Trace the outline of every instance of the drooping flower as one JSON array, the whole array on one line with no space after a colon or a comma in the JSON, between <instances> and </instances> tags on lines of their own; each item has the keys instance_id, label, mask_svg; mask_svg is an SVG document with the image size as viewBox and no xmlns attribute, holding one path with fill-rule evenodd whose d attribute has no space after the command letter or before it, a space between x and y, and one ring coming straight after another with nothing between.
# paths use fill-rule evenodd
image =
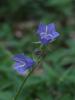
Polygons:
<instances>
[{"instance_id":1,"label":"drooping flower","mask_svg":"<svg viewBox=\"0 0 75 100\"><path fill-rule=\"evenodd\" d=\"M24 75L25 75L26 71L29 71L27 70L31 68L34 63L35 65L35 61L32 59L28 57L23 54L17 54L12 57L12 58L15 62L13 65L14 68L19 74Z\"/></svg>"},{"instance_id":2,"label":"drooping flower","mask_svg":"<svg viewBox=\"0 0 75 100\"><path fill-rule=\"evenodd\" d=\"M41 23L38 28L37 32L39 36L40 40L42 44L47 44L53 42L59 35L58 31L57 33L55 29L55 24L53 23L46 25Z\"/></svg>"}]
</instances>

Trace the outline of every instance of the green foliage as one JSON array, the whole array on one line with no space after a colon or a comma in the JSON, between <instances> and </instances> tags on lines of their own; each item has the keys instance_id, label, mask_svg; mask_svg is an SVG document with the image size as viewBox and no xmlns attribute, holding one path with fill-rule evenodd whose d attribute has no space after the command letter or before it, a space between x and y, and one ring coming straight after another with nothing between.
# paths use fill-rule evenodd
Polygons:
<instances>
[{"instance_id":1,"label":"green foliage","mask_svg":"<svg viewBox=\"0 0 75 100\"><path fill-rule=\"evenodd\" d=\"M17 53L21 53L23 52L28 55L31 56L35 49L35 47L37 48L40 46L35 44L34 45L31 43L39 40L35 34L37 23L42 22L48 23L55 22L58 31L61 35L56 41L43 48L44 50L42 51L46 54L42 55L42 61L39 69L29 77L25 85L24 86L23 90L18 99L19 100L75 100L75 35L73 34L75 29L74 30L75 25L74 12L74 2L71 0L0 0L0 100L12 100L24 79L25 78L19 75L13 70L12 65L13 63L11 59L12 55ZM47 52L44 51L46 50Z\"/></svg>"}]
</instances>

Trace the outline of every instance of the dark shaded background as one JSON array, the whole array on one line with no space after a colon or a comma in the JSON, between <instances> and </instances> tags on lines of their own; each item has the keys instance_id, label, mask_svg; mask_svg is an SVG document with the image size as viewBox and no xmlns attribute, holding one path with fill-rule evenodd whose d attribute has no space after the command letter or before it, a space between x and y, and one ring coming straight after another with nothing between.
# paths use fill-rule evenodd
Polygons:
<instances>
[{"instance_id":1,"label":"dark shaded background","mask_svg":"<svg viewBox=\"0 0 75 100\"><path fill-rule=\"evenodd\" d=\"M30 56L32 56L32 54L39 45L32 44L32 42L37 41L39 40L35 34L37 29L37 27L40 22L43 22L47 24L53 22L56 24L57 31L61 34L59 38L47 47L44 47L44 53L42 56L42 62L39 69L37 66L37 68L28 80L25 85L23 91L19 97L18 100L75 100L75 6L75 1L73 0L0 0L0 100L12 100L13 97L18 89L24 78L16 73L13 69L12 67L12 63L13 63L10 58L13 54L25 52L24 53Z\"/></svg>"}]
</instances>

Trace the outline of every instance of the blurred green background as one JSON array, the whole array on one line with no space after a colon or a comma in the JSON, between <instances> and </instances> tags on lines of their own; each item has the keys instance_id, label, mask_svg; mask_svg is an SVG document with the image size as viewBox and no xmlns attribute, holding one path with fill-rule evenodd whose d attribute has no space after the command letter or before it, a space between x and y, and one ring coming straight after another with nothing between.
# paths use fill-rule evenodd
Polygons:
<instances>
[{"instance_id":1,"label":"blurred green background","mask_svg":"<svg viewBox=\"0 0 75 100\"><path fill-rule=\"evenodd\" d=\"M56 24L56 28L59 33L60 33L60 37L55 41L47 47L44 47L44 51L46 50L45 54L43 55L42 56L42 62L39 69L37 65L37 68L27 81L24 87L22 92L19 97L18 100L75 100L75 1L73 0L0 0L0 100L12 100L13 97L16 93L23 80L25 78L19 75L13 70L12 66L13 62L11 60L11 56L17 53L22 53L22 52L32 57L32 53L36 50L34 49L39 47L40 46L34 44L34 45L31 43L38 40L37 36L35 35L36 33L37 27L41 21L47 24L50 23L54 22Z\"/></svg>"}]
</instances>

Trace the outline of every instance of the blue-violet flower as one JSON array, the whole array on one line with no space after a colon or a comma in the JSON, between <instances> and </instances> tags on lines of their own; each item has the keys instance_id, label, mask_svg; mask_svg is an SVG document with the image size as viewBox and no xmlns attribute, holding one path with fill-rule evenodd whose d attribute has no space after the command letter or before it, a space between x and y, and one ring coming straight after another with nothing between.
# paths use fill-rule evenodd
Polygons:
<instances>
[{"instance_id":1,"label":"blue-violet flower","mask_svg":"<svg viewBox=\"0 0 75 100\"><path fill-rule=\"evenodd\" d=\"M57 33L55 29L55 24L53 23L46 25L41 23L38 28L37 32L39 36L41 44L42 43L43 44L47 44L53 42L59 35L58 31Z\"/></svg>"},{"instance_id":2,"label":"blue-violet flower","mask_svg":"<svg viewBox=\"0 0 75 100\"><path fill-rule=\"evenodd\" d=\"M24 75L25 75L26 71L31 68L34 63L35 65L35 61L32 61L34 60L28 57L23 54L17 54L12 57L12 58L15 62L13 65L14 68L19 74Z\"/></svg>"}]
</instances>

